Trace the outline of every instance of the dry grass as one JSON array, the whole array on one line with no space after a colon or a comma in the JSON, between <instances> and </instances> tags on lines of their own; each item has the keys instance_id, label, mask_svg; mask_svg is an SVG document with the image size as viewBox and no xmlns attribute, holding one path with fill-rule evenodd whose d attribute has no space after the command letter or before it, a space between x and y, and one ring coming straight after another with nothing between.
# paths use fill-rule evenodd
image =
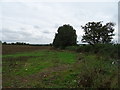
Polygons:
<instances>
[{"instance_id":1,"label":"dry grass","mask_svg":"<svg viewBox=\"0 0 120 90\"><path fill-rule=\"evenodd\" d=\"M47 50L51 48L50 46L36 46L22 45L2 45L2 53L3 55L10 54L14 54L20 52L30 52L38 50Z\"/></svg>"}]
</instances>

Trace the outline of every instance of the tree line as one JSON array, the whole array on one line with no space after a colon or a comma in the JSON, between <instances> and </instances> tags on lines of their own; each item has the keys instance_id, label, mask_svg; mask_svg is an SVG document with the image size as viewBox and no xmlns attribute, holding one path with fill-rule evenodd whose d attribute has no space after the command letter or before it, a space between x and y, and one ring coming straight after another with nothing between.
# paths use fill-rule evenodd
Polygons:
<instances>
[{"instance_id":1,"label":"tree line","mask_svg":"<svg viewBox=\"0 0 120 90\"><path fill-rule=\"evenodd\" d=\"M23 42L19 42L9 43L0 41L0 44L5 45L23 45L36 46L52 46L51 42L50 44L32 44Z\"/></svg>"},{"instance_id":2,"label":"tree line","mask_svg":"<svg viewBox=\"0 0 120 90\"><path fill-rule=\"evenodd\" d=\"M83 43L87 43L94 46L94 45L99 44L106 44L111 43L111 39L112 40L114 35L116 35L112 32L114 32L114 28L115 24L113 22L109 22L104 25L103 26L102 22L89 22L87 23L83 26L80 27L84 30L84 33L81 40ZM67 24L64 25L59 27L57 31L57 33L55 33L55 36L53 40L53 43L47 44L47 46L52 46L56 48L60 48L62 49L68 46L74 46L78 45L77 42L77 38L76 31L71 25ZM29 43L19 42L11 43L3 42L3 44L0 40L0 44L1 43L4 45L30 45ZM37 43L36 45L38 45Z\"/></svg>"},{"instance_id":3,"label":"tree line","mask_svg":"<svg viewBox=\"0 0 120 90\"><path fill-rule=\"evenodd\" d=\"M107 23L104 25L103 26L102 22L89 22L83 26L81 26L84 31L84 36L83 34L82 39L81 41L85 43L87 43L94 46L94 45L99 44L107 44L112 42L110 41L114 38L112 37L116 34L113 34L114 30L114 28L115 24L112 22ZM76 31L73 27L68 24L67 26L66 24L64 25L59 27L57 31L58 33L55 34L55 37L53 41L53 46L56 48L64 48L68 46L73 46L77 45L77 38Z\"/></svg>"},{"instance_id":4,"label":"tree line","mask_svg":"<svg viewBox=\"0 0 120 90\"><path fill-rule=\"evenodd\" d=\"M2 42L2 45L29 45L29 43L20 42L10 43L0 41L1 44Z\"/></svg>"}]
</instances>

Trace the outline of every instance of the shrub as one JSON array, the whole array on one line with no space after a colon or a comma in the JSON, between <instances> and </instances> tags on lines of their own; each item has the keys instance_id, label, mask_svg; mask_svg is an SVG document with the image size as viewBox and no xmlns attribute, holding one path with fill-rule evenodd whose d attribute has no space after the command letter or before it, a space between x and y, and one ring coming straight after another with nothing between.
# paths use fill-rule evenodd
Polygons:
<instances>
[{"instance_id":1,"label":"shrub","mask_svg":"<svg viewBox=\"0 0 120 90\"><path fill-rule=\"evenodd\" d=\"M113 58L117 59L120 58L120 54L119 56L120 50L120 45L118 44L97 44L93 46L91 45L87 45L83 46L83 45L78 47L76 51L79 52L92 53L93 53L107 57Z\"/></svg>"},{"instance_id":2,"label":"shrub","mask_svg":"<svg viewBox=\"0 0 120 90\"><path fill-rule=\"evenodd\" d=\"M92 52L92 50L93 46L89 45L81 45L81 47L80 45L76 51L79 52L88 52L86 53Z\"/></svg>"},{"instance_id":3,"label":"shrub","mask_svg":"<svg viewBox=\"0 0 120 90\"><path fill-rule=\"evenodd\" d=\"M78 48L78 46L69 46L64 49L71 51L76 51Z\"/></svg>"}]
</instances>

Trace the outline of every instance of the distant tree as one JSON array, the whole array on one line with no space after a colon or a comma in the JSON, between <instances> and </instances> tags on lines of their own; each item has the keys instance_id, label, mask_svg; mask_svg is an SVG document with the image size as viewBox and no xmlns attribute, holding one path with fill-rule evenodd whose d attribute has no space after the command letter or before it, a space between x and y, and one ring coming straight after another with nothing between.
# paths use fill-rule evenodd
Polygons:
<instances>
[{"instance_id":1,"label":"distant tree","mask_svg":"<svg viewBox=\"0 0 120 90\"><path fill-rule=\"evenodd\" d=\"M3 45L7 45L7 43L5 42L3 42Z\"/></svg>"},{"instance_id":2,"label":"distant tree","mask_svg":"<svg viewBox=\"0 0 120 90\"><path fill-rule=\"evenodd\" d=\"M76 32L75 28L74 30L72 26L68 25L66 25L66 24L58 28L57 32L59 32L55 34L55 37L53 41L53 46L57 48L65 48L66 46L70 46L78 44L77 43L77 37Z\"/></svg>"},{"instance_id":3,"label":"distant tree","mask_svg":"<svg viewBox=\"0 0 120 90\"><path fill-rule=\"evenodd\" d=\"M16 43L11 43L11 45L16 45Z\"/></svg>"},{"instance_id":4,"label":"distant tree","mask_svg":"<svg viewBox=\"0 0 120 90\"><path fill-rule=\"evenodd\" d=\"M82 37L82 42L86 42L92 45L100 43L103 44L112 42L111 41L112 38L113 40L112 36L114 36L113 31L114 33L114 28L113 28L115 24L111 22L107 23L104 25L103 26L101 22L88 22L85 26L81 26L82 28L82 30L83 28L85 33Z\"/></svg>"},{"instance_id":5,"label":"distant tree","mask_svg":"<svg viewBox=\"0 0 120 90\"><path fill-rule=\"evenodd\" d=\"M17 42L12 44L16 45L29 45L27 43L21 42Z\"/></svg>"},{"instance_id":6,"label":"distant tree","mask_svg":"<svg viewBox=\"0 0 120 90\"><path fill-rule=\"evenodd\" d=\"M20 42L16 42L16 45L20 45Z\"/></svg>"},{"instance_id":7,"label":"distant tree","mask_svg":"<svg viewBox=\"0 0 120 90\"><path fill-rule=\"evenodd\" d=\"M52 43L48 44L51 46L52 46Z\"/></svg>"}]
</instances>

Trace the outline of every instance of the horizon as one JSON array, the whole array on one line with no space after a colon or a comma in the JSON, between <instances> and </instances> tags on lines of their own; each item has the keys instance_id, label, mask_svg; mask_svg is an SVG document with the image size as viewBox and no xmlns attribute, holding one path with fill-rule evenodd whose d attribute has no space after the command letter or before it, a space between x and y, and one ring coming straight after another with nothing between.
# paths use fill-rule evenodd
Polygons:
<instances>
[{"instance_id":1,"label":"horizon","mask_svg":"<svg viewBox=\"0 0 120 90\"><path fill-rule=\"evenodd\" d=\"M83 27L86 23L94 21L96 22L99 21L103 21L103 25L104 24L108 22L113 22L116 24L114 28L115 28L114 35L115 33L114 39L111 41L115 42L117 41L118 43L118 36L119 38L118 31L118 3L116 2L66 2L37 2L39 3L33 2L2 2L0 5L2 6L2 10L1 15L2 24L0 32L2 33L1 37L1 41L6 42L12 42L10 43L17 42L24 42L32 44L48 44L52 43L56 32L57 32L58 27L59 27L65 24L70 24L76 31L78 44L83 44L81 41L82 36L84 33L81 27L81 24Z\"/></svg>"}]
</instances>

